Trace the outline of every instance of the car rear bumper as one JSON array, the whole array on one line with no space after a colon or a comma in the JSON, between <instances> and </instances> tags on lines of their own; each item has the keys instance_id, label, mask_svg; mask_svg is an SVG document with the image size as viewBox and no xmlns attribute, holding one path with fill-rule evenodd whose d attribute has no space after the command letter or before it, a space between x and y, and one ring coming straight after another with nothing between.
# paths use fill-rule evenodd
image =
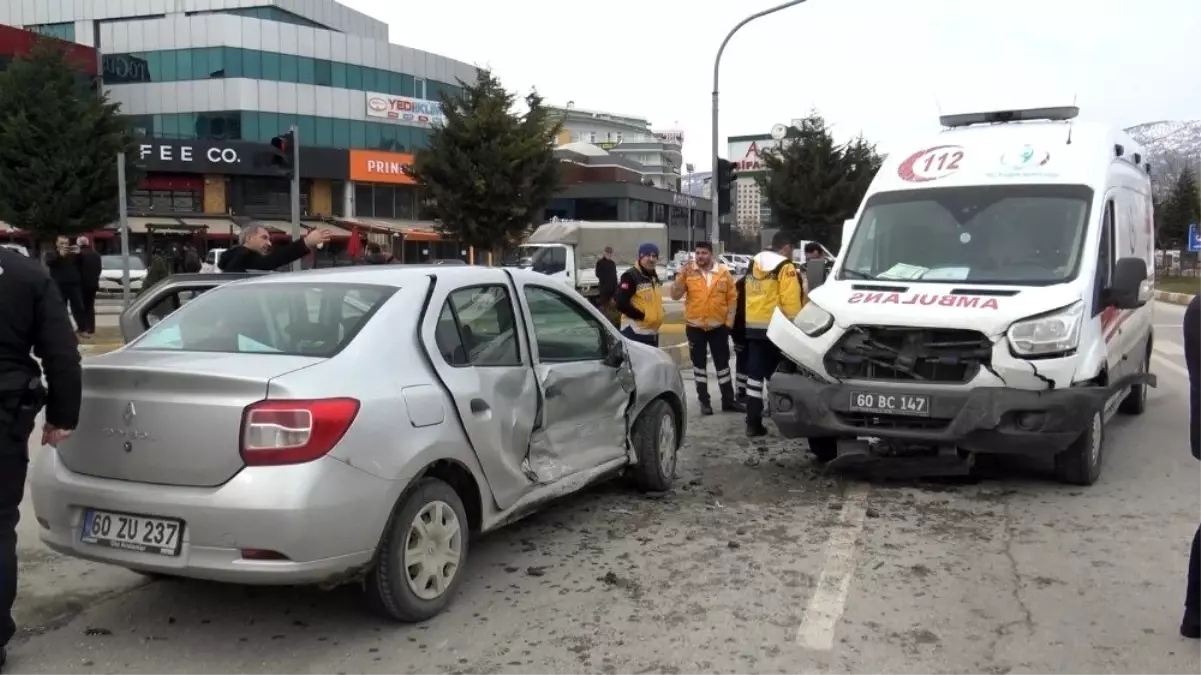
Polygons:
<instances>
[{"instance_id":1,"label":"car rear bumper","mask_svg":"<svg viewBox=\"0 0 1201 675\"><path fill-rule=\"evenodd\" d=\"M222 486L209 488L156 485L91 477L72 472L62 464L55 450L42 448L29 472L33 504L41 529L41 540L49 547L64 554L134 569L223 582L254 584L302 584L334 581L353 573L370 562L400 486L371 475L330 457L301 465L245 468ZM82 543L79 536L86 508L179 519L185 522L180 555L173 557ZM279 552L286 560L244 560L245 549Z\"/></svg>"},{"instance_id":2,"label":"car rear bumper","mask_svg":"<svg viewBox=\"0 0 1201 675\"><path fill-rule=\"evenodd\" d=\"M1074 387L1042 392L1003 387L949 388L887 385L867 383L837 384L821 382L801 373L775 373L769 383L772 419L785 437L874 437L916 444L954 445L972 452L995 454L1053 455L1066 449L1087 429L1095 412L1101 409L1108 399L1145 376L1135 375L1109 387ZM929 398L929 416L923 416L852 412L852 393L921 395Z\"/></svg>"}]
</instances>

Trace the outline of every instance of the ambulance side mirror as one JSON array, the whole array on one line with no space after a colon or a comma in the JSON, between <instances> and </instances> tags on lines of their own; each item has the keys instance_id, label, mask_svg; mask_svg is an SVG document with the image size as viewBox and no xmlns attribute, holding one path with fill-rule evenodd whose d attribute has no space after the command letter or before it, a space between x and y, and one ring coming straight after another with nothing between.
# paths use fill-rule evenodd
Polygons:
<instances>
[{"instance_id":1,"label":"ambulance side mirror","mask_svg":"<svg viewBox=\"0 0 1201 675\"><path fill-rule=\"evenodd\" d=\"M1115 265L1111 282L1110 288L1106 290L1106 304L1122 310L1132 310L1143 306L1149 301L1152 294L1148 280L1148 271L1146 261L1140 258L1126 257L1118 260Z\"/></svg>"}]
</instances>

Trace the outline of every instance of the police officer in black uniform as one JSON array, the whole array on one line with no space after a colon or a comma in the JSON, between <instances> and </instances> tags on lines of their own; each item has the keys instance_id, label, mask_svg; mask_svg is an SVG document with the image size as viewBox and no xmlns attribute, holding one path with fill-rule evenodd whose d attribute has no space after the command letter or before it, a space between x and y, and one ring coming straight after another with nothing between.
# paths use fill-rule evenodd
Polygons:
<instances>
[{"instance_id":1,"label":"police officer in black uniform","mask_svg":"<svg viewBox=\"0 0 1201 675\"><path fill-rule=\"evenodd\" d=\"M17 588L16 531L28 464L28 443L36 424L36 416L44 405L46 412L41 444L55 446L69 435L77 424L81 401L81 370L77 339L63 299L54 283L37 262L0 246L0 668L6 659L6 647L16 630L11 611ZM40 368L30 352L41 360ZM43 371L49 387L42 383Z\"/></svg>"}]
</instances>

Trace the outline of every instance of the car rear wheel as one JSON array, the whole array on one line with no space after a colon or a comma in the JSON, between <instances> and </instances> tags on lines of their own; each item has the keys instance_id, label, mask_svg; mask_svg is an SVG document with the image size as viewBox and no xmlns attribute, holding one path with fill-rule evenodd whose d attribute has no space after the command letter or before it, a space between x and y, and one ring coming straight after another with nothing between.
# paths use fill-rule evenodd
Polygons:
<instances>
[{"instance_id":1,"label":"car rear wheel","mask_svg":"<svg viewBox=\"0 0 1201 675\"><path fill-rule=\"evenodd\" d=\"M1055 474L1057 479L1068 484L1088 486L1093 484L1100 478L1103 457L1104 428L1102 411L1097 409L1088 427L1070 447L1055 457Z\"/></svg>"},{"instance_id":2,"label":"car rear wheel","mask_svg":"<svg viewBox=\"0 0 1201 675\"><path fill-rule=\"evenodd\" d=\"M635 483L640 490L651 492L662 492L671 488L674 478L679 444L678 431L679 427L675 411L672 406L662 399L657 399L649 404L635 423L632 436L638 458L637 464L634 468Z\"/></svg>"},{"instance_id":3,"label":"car rear wheel","mask_svg":"<svg viewBox=\"0 0 1201 675\"><path fill-rule=\"evenodd\" d=\"M468 521L462 501L452 487L439 479L425 478L406 495L397 506L379 547L376 563L364 582L365 597L374 610L394 620L411 623L427 620L439 614L449 603L462 579L462 570L467 558L469 540Z\"/></svg>"}]
</instances>

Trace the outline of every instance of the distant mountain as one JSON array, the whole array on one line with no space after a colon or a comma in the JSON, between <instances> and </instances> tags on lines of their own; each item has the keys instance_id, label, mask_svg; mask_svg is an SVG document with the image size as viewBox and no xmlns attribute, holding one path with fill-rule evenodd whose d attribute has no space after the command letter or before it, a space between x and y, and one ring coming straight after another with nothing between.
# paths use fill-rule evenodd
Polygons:
<instances>
[{"instance_id":1,"label":"distant mountain","mask_svg":"<svg viewBox=\"0 0 1201 675\"><path fill-rule=\"evenodd\" d=\"M1152 170L1153 179L1158 186L1171 185L1181 168L1190 163L1196 170L1201 159L1201 119L1190 121L1160 121L1141 124L1127 129L1128 133L1145 147Z\"/></svg>"}]
</instances>

